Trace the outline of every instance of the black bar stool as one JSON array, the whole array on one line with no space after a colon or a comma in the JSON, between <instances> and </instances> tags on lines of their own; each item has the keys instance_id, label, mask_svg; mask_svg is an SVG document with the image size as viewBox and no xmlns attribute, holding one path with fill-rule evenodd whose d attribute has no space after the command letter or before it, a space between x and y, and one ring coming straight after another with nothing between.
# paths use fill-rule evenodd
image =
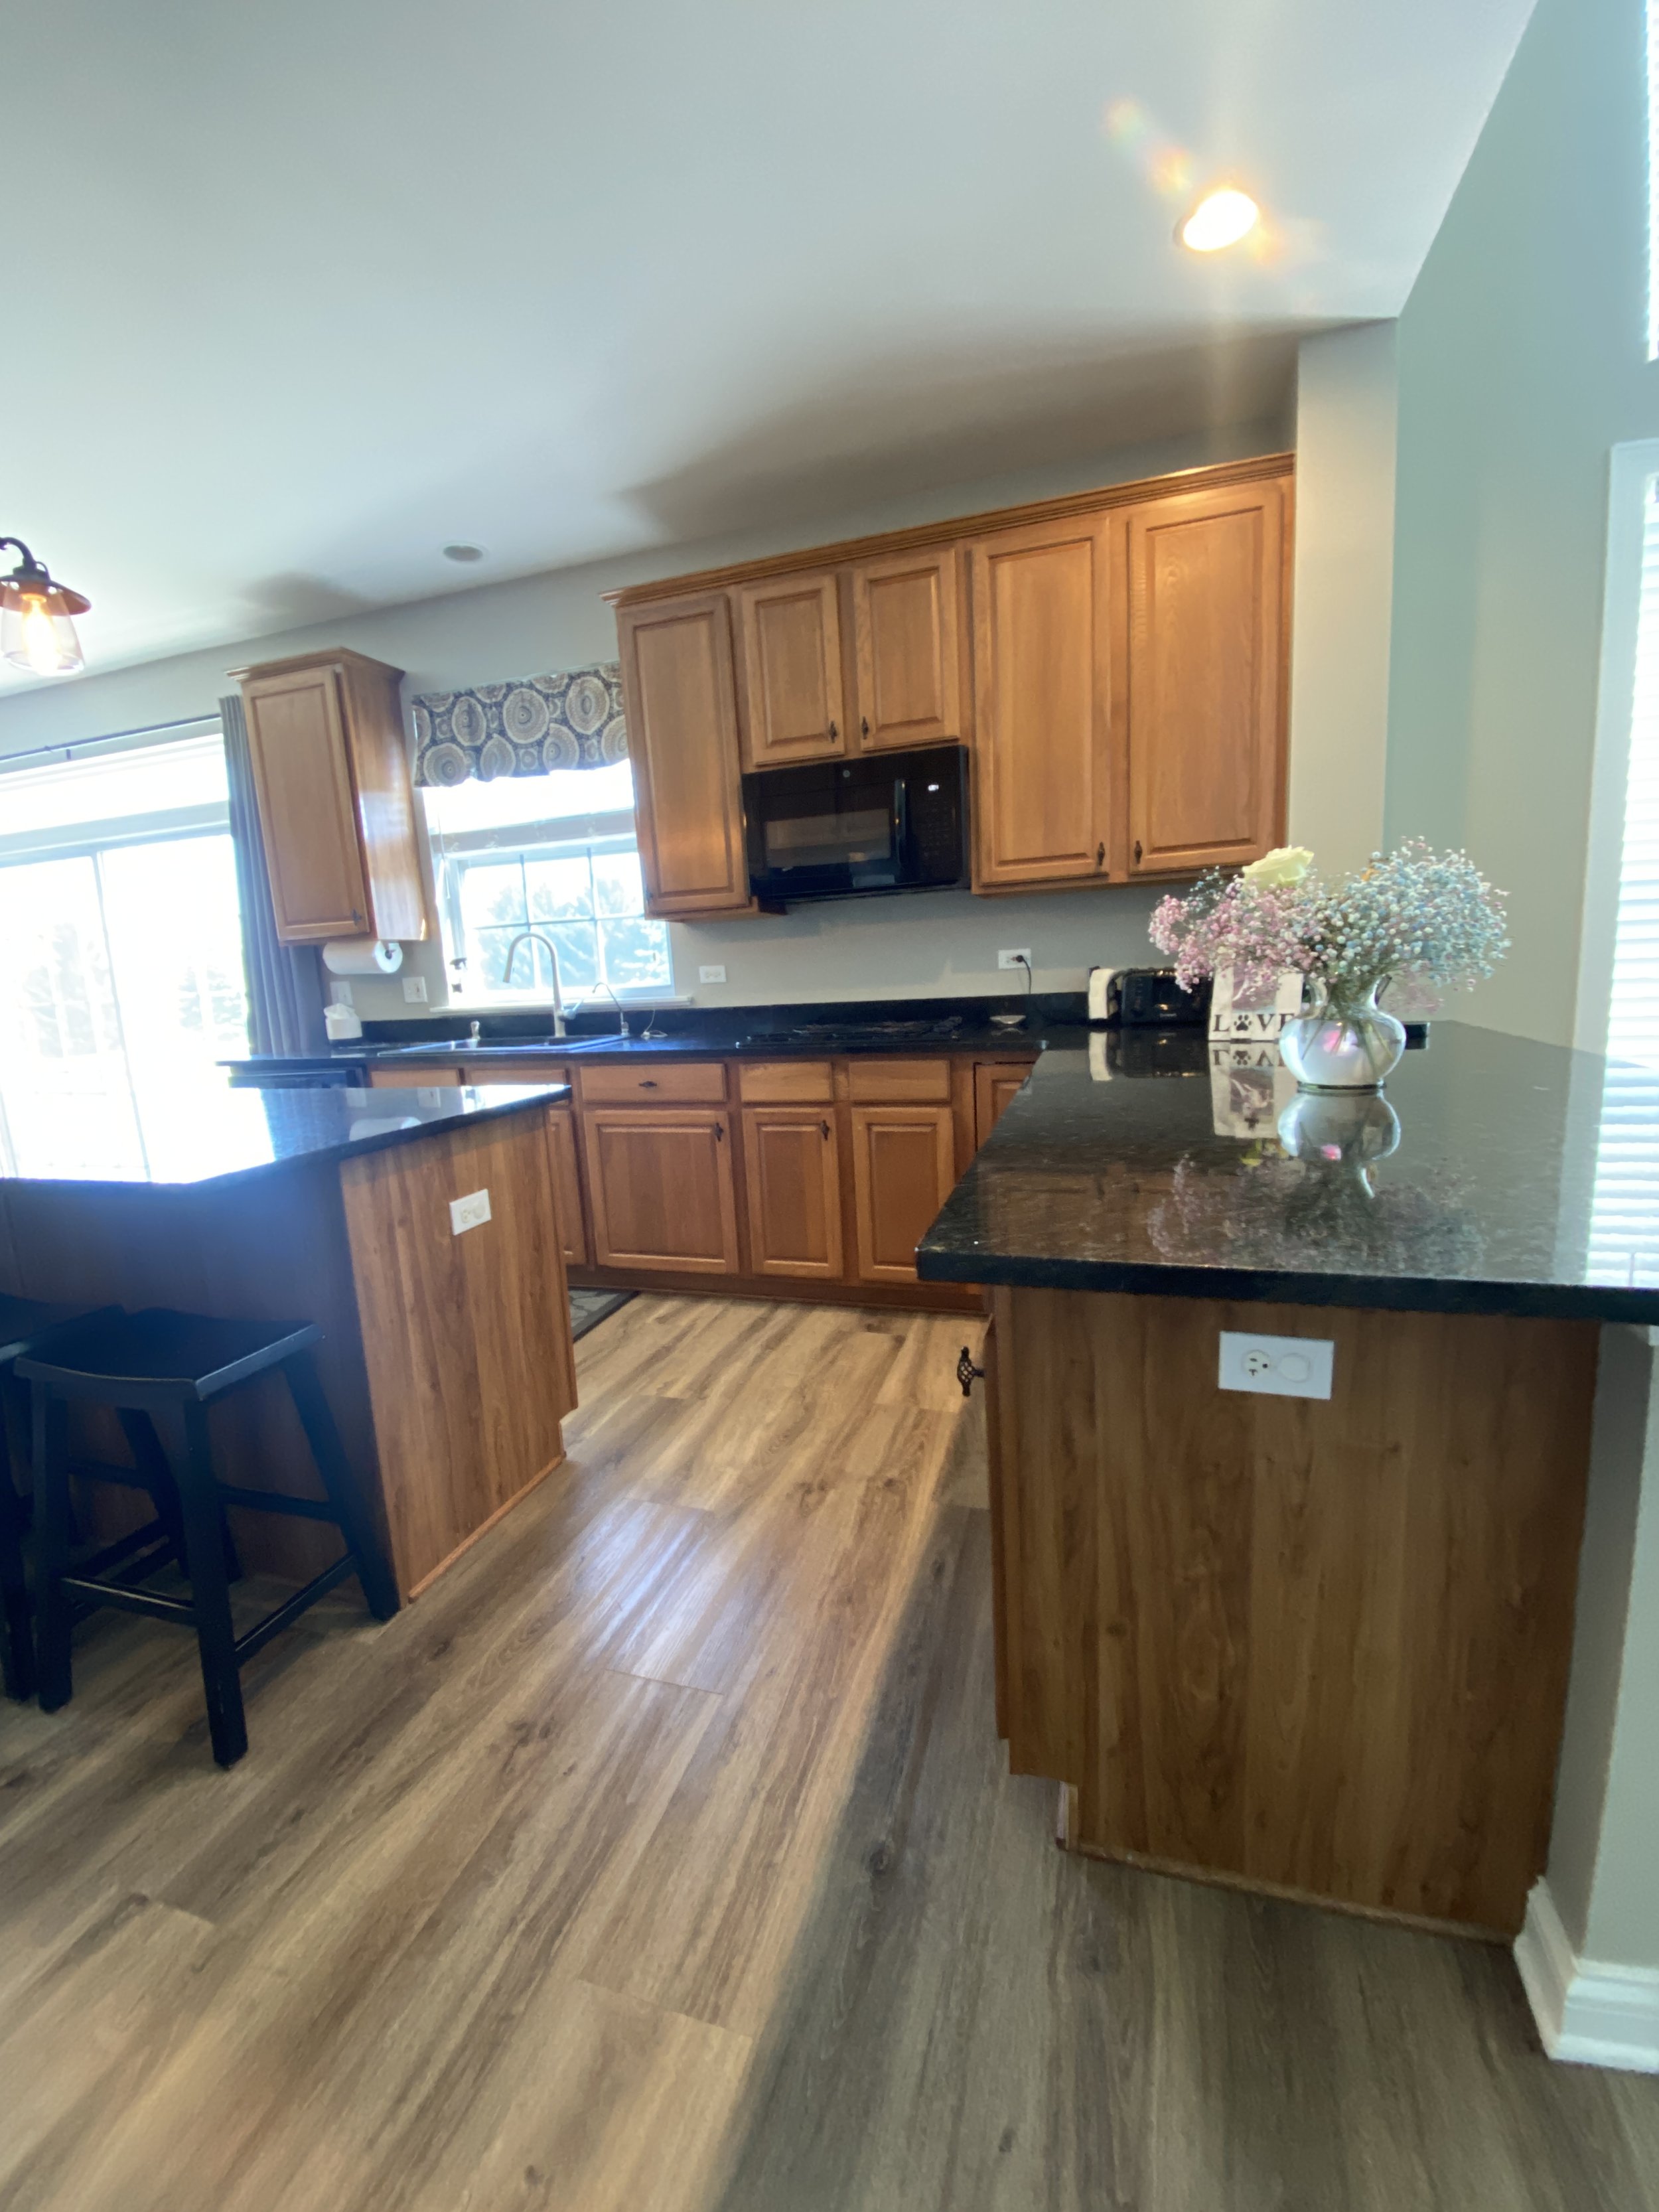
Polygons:
<instances>
[{"instance_id":1,"label":"black bar stool","mask_svg":"<svg viewBox=\"0 0 1659 2212\"><path fill-rule=\"evenodd\" d=\"M33 1695L34 1652L21 1541L30 1517L30 1502L20 1494L15 1479L9 1440L10 1401L27 1400L27 1391L13 1380L14 1362L47 1346L55 1333L101 1309L52 1304L0 1293L0 1676L6 1696L21 1702Z\"/></svg>"},{"instance_id":2,"label":"black bar stool","mask_svg":"<svg viewBox=\"0 0 1659 2212\"><path fill-rule=\"evenodd\" d=\"M52 1711L71 1697L70 1632L79 1612L103 1605L193 1627L198 1636L214 1756L220 1766L231 1766L247 1749L240 1666L323 1595L355 1572L374 1618L389 1619L398 1605L395 1585L362 1506L311 1354L322 1333L316 1326L204 1317L156 1308L130 1316L98 1316L55 1336L41 1355L19 1358L15 1372L33 1385L33 1443L40 1529L40 1702ZM143 1480L147 1460L167 1462L153 1417L170 1413L182 1427L182 1448L172 1456L190 1599L169 1597L100 1576L106 1555L77 1563L71 1559L67 1407L72 1399L118 1408ZM274 1369L283 1374L326 1493L326 1504L220 1483L211 1463L207 1405ZM334 1523L345 1539L345 1554L244 1633L233 1632L222 1513L226 1504Z\"/></svg>"}]
</instances>

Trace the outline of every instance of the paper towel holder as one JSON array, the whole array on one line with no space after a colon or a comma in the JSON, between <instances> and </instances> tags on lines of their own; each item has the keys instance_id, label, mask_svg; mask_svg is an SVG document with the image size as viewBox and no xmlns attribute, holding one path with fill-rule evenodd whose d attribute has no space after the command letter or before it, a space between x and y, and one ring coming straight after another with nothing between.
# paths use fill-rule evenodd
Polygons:
<instances>
[{"instance_id":1,"label":"paper towel holder","mask_svg":"<svg viewBox=\"0 0 1659 2212\"><path fill-rule=\"evenodd\" d=\"M328 940L322 947L322 964L330 974L349 977L387 977L396 975L403 965L403 945L396 940L363 937Z\"/></svg>"}]
</instances>

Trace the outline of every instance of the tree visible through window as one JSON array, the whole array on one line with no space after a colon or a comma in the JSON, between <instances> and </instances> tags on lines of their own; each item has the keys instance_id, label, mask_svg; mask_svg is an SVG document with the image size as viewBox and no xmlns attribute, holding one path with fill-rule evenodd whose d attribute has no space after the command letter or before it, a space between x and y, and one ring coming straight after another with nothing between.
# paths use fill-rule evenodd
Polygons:
<instances>
[{"instance_id":1,"label":"tree visible through window","mask_svg":"<svg viewBox=\"0 0 1659 2212\"><path fill-rule=\"evenodd\" d=\"M554 959L565 997L669 995L673 988L667 926L647 915L635 832L631 773L624 762L605 769L499 779L424 792L428 823L434 833L454 996L472 1000L545 1001L551 994Z\"/></svg>"}]
</instances>

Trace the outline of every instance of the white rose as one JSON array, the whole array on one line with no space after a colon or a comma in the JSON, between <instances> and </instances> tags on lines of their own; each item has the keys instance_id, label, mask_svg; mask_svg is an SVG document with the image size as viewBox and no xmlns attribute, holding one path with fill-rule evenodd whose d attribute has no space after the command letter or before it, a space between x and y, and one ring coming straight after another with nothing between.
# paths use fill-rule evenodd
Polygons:
<instances>
[{"instance_id":1,"label":"white rose","mask_svg":"<svg viewBox=\"0 0 1659 2212\"><path fill-rule=\"evenodd\" d=\"M1245 878L1267 887L1290 887L1300 882L1308 873L1313 860L1313 854L1308 848L1291 847L1274 849L1242 870Z\"/></svg>"}]
</instances>

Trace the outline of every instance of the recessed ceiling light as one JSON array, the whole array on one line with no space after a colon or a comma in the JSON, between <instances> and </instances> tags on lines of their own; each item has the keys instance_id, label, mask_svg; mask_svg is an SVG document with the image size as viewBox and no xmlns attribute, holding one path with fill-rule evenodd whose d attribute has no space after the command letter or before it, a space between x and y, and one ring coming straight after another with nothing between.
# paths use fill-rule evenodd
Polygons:
<instances>
[{"instance_id":1,"label":"recessed ceiling light","mask_svg":"<svg viewBox=\"0 0 1659 2212\"><path fill-rule=\"evenodd\" d=\"M455 562L465 564L479 562L485 557L486 549L477 544L461 543L446 544L441 550L443 557Z\"/></svg>"},{"instance_id":2,"label":"recessed ceiling light","mask_svg":"<svg viewBox=\"0 0 1659 2212\"><path fill-rule=\"evenodd\" d=\"M1215 189L1206 195L1181 225L1177 235L1180 242L1195 252L1212 252L1236 244L1255 228L1261 218L1258 204L1245 192L1231 186Z\"/></svg>"}]
</instances>

